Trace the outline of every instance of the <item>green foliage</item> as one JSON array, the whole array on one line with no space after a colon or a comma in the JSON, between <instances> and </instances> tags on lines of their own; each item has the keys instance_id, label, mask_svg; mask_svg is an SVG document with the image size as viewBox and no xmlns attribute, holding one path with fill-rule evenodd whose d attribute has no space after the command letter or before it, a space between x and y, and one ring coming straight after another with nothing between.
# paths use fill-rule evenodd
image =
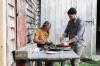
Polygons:
<instances>
[{"instance_id":1,"label":"green foliage","mask_svg":"<svg viewBox=\"0 0 100 66\"><path fill-rule=\"evenodd\" d=\"M82 62L81 61L80 66L100 66L100 61L95 61L97 62L93 61L84 61L86 62ZM55 66L60 66L60 64L59 63L55 63ZM65 65L67 66L71 66L69 62Z\"/></svg>"}]
</instances>

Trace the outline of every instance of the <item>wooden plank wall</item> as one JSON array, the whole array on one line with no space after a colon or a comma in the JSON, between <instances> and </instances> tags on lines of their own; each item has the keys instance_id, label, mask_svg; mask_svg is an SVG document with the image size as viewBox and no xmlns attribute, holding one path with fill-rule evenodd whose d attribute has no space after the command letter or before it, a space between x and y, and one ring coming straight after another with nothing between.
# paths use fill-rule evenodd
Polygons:
<instances>
[{"instance_id":1,"label":"wooden plank wall","mask_svg":"<svg viewBox=\"0 0 100 66\"><path fill-rule=\"evenodd\" d=\"M7 66L11 66L12 65L14 61L13 62L13 57L11 52L14 50L15 50L16 47L15 42L16 38L14 37L16 36L15 33L16 33L15 28L16 30L15 23L15 14L14 10L15 0L7 0L6 7L7 5L7 21L6 25L7 29L6 32L7 30L7 34L6 38L7 36L6 42L7 40L7 52L6 50L7 54Z\"/></svg>"},{"instance_id":2,"label":"wooden plank wall","mask_svg":"<svg viewBox=\"0 0 100 66\"><path fill-rule=\"evenodd\" d=\"M55 42L55 43L59 41L55 39L59 38L57 37L60 37L65 28L67 24L68 19L66 17L66 13L64 12L68 9L66 9L67 5L67 2L69 5L70 1L68 3L67 0L49 0L51 1L47 0L43 0L45 1L41 0L41 20L42 24L45 20L49 20L47 21L51 22L52 26L51 31L53 32L51 34L53 42ZM60 29L60 33L59 31ZM60 26L61 25L63 26Z\"/></svg>"},{"instance_id":3,"label":"wooden plank wall","mask_svg":"<svg viewBox=\"0 0 100 66\"><path fill-rule=\"evenodd\" d=\"M28 0L27 0L26 7L25 6L26 12L26 26L27 30L26 31L27 39L27 43L33 43L33 41L34 33L37 27L39 26L40 22L40 0L30 0L32 1ZM31 4L31 8L30 6ZM29 6L29 4L30 4L30 5Z\"/></svg>"},{"instance_id":4,"label":"wooden plank wall","mask_svg":"<svg viewBox=\"0 0 100 66\"><path fill-rule=\"evenodd\" d=\"M39 4L40 0L17 0L17 5L18 19L18 42L19 48L24 46L25 44L29 43L33 43L33 37L35 30L38 26L40 21L40 2ZM22 25L23 23L23 27Z\"/></svg>"},{"instance_id":5,"label":"wooden plank wall","mask_svg":"<svg viewBox=\"0 0 100 66\"><path fill-rule=\"evenodd\" d=\"M5 62L7 61L4 61L6 57L5 56L5 52L6 48L5 50L6 46L5 39L6 41L5 36L6 31L5 28L5 22L6 24L5 18L6 20L5 13L7 11L4 11L5 7L4 9L5 5L3 0L0 0L0 66L5 66Z\"/></svg>"},{"instance_id":6,"label":"wooden plank wall","mask_svg":"<svg viewBox=\"0 0 100 66\"><path fill-rule=\"evenodd\" d=\"M15 45L16 36L15 38L16 34L16 29L15 31L16 27L16 22L15 20L17 18L17 44L18 48L17 49L18 49L24 46L28 43L34 43L32 42L33 38L33 33L34 33L36 28L38 27L38 23L40 22L40 5L39 0L17 0L16 5L15 4L15 0L7 0L7 25L6 23L7 31L6 29L7 33L7 52L6 50L7 54L7 65L10 66L14 63L12 53L13 50L16 50L16 43ZM17 16L15 19L15 12L15 11L13 10L17 9ZM22 66L26 65L24 64L26 63L22 63ZM14 7L17 5L17 8ZM21 63L17 64L20 65L20 64Z\"/></svg>"},{"instance_id":7,"label":"wooden plank wall","mask_svg":"<svg viewBox=\"0 0 100 66\"><path fill-rule=\"evenodd\" d=\"M26 5L26 1L24 0L17 0L17 15L18 13L17 20L17 30L18 28L17 33L17 41L18 39L17 44L18 42L17 46L18 44L18 49L24 46L25 46L27 37L26 36L26 9L25 11Z\"/></svg>"},{"instance_id":8,"label":"wooden plank wall","mask_svg":"<svg viewBox=\"0 0 100 66\"><path fill-rule=\"evenodd\" d=\"M18 43L19 47L17 48L21 48L27 44L32 44L33 42L34 33L39 24L40 20L40 0L17 0L17 6L18 20L17 18L18 22ZM17 66L21 65L22 66L27 66L27 63L23 62L19 61L21 62L17 62Z\"/></svg>"},{"instance_id":9,"label":"wooden plank wall","mask_svg":"<svg viewBox=\"0 0 100 66\"><path fill-rule=\"evenodd\" d=\"M59 43L59 39L63 32L66 27L67 24L69 19L66 13L70 7L73 7L77 9L78 13L77 15L82 19L85 24L86 31L85 32L84 36L87 46L85 49L85 53L84 54L89 57L90 57L95 54L96 50L95 52L96 48L95 49L96 45L96 21L94 22L95 24L92 23L94 18L95 21L96 19L96 0L95 1L93 0L49 0L51 1L47 0L41 0L41 22L42 22L41 26L45 20L47 20L52 24L51 33L52 40L55 44Z\"/></svg>"}]
</instances>

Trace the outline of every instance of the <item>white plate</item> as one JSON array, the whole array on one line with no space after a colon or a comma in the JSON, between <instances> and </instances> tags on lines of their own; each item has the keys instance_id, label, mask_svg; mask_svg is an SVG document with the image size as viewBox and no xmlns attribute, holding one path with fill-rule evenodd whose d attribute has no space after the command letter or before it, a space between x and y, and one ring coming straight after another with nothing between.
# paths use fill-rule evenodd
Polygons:
<instances>
[{"instance_id":1,"label":"white plate","mask_svg":"<svg viewBox=\"0 0 100 66\"><path fill-rule=\"evenodd\" d=\"M55 54L60 52L52 51L46 51L46 54Z\"/></svg>"},{"instance_id":2,"label":"white plate","mask_svg":"<svg viewBox=\"0 0 100 66\"><path fill-rule=\"evenodd\" d=\"M62 50L68 51L66 50L71 50L71 47L67 47Z\"/></svg>"}]
</instances>

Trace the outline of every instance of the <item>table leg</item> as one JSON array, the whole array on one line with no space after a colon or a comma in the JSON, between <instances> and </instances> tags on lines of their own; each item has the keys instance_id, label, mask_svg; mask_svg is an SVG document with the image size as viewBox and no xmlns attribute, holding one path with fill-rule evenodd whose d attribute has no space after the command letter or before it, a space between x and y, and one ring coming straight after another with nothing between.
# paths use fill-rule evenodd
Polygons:
<instances>
[{"instance_id":1,"label":"table leg","mask_svg":"<svg viewBox=\"0 0 100 66\"><path fill-rule=\"evenodd\" d=\"M33 64L34 61L32 61L31 64L31 66L35 66Z\"/></svg>"},{"instance_id":2,"label":"table leg","mask_svg":"<svg viewBox=\"0 0 100 66\"><path fill-rule=\"evenodd\" d=\"M35 66L42 66L42 61L36 61L35 64Z\"/></svg>"},{"instance_id":3,"label":"table leg","mask_svg":"<svg viewBox=\"0 0 100 66\"><path fill-rule=\"evenodd\" d=\"M45 61L45 66L54 66L54 62L52 61Z\"/></svg>"},{"instance_id":4,"label":"table leg","mask_svg":"<svg viewBox=\"0 0 100 66\"><path fill-rule=\"evenodd\" d=\"M66 61L61 61L61 66L66 66Z\"/></svg>"}]
</instances>

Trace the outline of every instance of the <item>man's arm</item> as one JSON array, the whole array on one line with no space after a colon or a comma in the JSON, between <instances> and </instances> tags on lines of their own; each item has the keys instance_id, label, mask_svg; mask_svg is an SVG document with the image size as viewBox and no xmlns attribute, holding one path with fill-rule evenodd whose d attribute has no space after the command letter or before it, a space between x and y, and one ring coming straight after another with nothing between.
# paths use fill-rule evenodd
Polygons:
<instances>
[{"instance_id":1,"label":"man's arm","mask_svg":"<svg viewBox=\"0 0 100 66\"><path fill-rule=\"evenodd\" d=\"M60 39L61 43L62 41L62 39L63 41L65 37L68 37L68 33L69 21L68 24L63 34Z\"/></svg>"},{"instance_id":2,"label":"man's arm","mask_svg":"<svg viewBox=\"0 0 100 66\"><path fill-rule=\"evenodd\" d=\"M83 35L85 31L84 23L82 22L80 22L80 24L78 28L78 32L76 36L74 37L78 40L76 41L84 40L83 37Z\"/></svg>"}]
</instances>

